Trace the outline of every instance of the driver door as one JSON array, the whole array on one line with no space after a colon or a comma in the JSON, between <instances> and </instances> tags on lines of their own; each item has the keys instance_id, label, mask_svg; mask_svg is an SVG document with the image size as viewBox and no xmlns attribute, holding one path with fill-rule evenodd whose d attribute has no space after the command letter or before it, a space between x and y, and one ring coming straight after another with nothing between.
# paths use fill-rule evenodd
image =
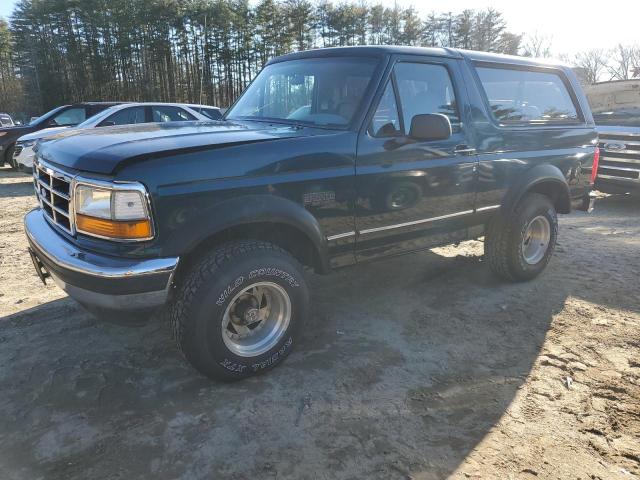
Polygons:
<instances>
[{"instance_id":1,"label":"driver door","mask_svg":"<svg viewBox=\"0 0 640 480\"><path fill-rule=\"evenodd\" d=\"M358 234L356 248L357 259L362 260L455 242L467 238L467 227L473 223L475 190L476 158L467 126L463 120L460 106L467 104L465 91L456 83L457 60L442 58L422 58L410 57L398 59L380 96L366 132L359 136L356 166L356 224ZM409 136L413 115L436 113L446 115L451 122L452 136L442 140L424 141L413 139Z\"/></svg>"}]
</instances>

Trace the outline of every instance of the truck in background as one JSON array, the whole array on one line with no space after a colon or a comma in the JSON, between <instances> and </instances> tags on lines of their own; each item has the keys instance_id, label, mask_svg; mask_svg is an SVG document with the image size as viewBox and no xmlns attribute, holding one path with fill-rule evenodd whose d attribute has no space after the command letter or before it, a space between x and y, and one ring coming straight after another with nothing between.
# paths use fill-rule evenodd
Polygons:
<instances>
[{"instance_id":1,"label":"truck in background","mask_svg":"<svg viewBox=\"0 0 640 480\"><path fill-rule=\"evenodd\" d=\"M600 164L596 181L596 189L606 193L619 193L640 192L640 79L603 82L585 87L585 92L589 101L598 132L601 155Z\"/></svg>"}]
</instances>

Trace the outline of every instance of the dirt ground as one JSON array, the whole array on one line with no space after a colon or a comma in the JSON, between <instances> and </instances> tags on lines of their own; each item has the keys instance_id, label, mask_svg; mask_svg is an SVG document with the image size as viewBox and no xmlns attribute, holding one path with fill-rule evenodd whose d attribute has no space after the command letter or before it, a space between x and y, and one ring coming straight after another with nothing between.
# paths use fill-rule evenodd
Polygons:
<instances>
[{"instance_id":1,"label":"dirt ground","mask_svg":"<svg viewBox=\"0 0 640 480\"><path fill-rule=\"evenodd\" d=\"M35 275L27 253L21 218L35 203L29 176L1 170L0 178L0 479L370 479L501 478L640 479L640 199L621 196L603 198L592 215L577 213L561 217L558 249L546 272L534 282L513 285L496 280L482 261L480 241L342 270L330 276L312 276L313 314L302 342L282 366L265 375L235 384L214 383L196 374L174 349L168 326L159 319L142 327L130 328L97 322L53 285L43 286Z\"/></svg>"}]
</instances>

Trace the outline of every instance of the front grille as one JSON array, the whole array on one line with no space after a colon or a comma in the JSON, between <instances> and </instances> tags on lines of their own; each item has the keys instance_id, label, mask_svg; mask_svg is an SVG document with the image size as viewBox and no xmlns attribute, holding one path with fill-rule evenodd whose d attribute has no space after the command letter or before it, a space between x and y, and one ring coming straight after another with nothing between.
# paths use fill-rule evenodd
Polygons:
<instances>
[{"instance_id":1,"label":"front grille","mask_svg":"<svg viewBox=\"0 0 640 480\"><path fill-rule=\"evenodd\" d=\"M610 168L601 167L598 171L599 171L599 176L606 178L616 177L628 179L632 179L636 180L636 179L640 178L640 171L630 171L626 169Z\"/></svg>"},{"instance_id":2,"label":"front grille","mask_svg":"<svg viewBox=\"0 0 640 480\"><path fill-rule=\"evenodd\" d=\"M33 174L35 191L41 207L51 222L59 227L66 232L72 235L74 234L74 229L71 210L71 177L62 172L38 162L34 164Z\"/></svg>"},{"instance_id":3,"label":"front grille","mask_svg":"<svg viewBox=\"0 0 640 480\"><path fill-rule=\"evenodd\" d=\"M640 181L640 135L634 134L612 133L601 133L599 146L601 150L601 154L600 167L598 171L598 178L607 179L615 179Z\"/></svg>"}]
</instances>

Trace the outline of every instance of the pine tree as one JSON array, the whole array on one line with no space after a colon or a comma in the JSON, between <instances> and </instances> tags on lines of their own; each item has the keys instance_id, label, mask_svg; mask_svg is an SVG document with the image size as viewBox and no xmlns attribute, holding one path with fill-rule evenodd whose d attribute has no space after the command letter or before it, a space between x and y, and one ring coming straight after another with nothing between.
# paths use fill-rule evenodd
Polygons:
<instances>
[{"instance_id":1,"label":"pine tree","mask_svg":"<svg viewBox=\"0 0 640 480\"><path fill-rule=\"evenodd\" d=\"M270 58L296 50L343 45L392 44L435 46L455 46L472 49L517 53L521 42L520 36L508 32L502 15L496 10L466 10L458 15L431 13L422 21L413 7L404 8L397 4L369 3L365 0L274 0L151 0L19 0L9 25L0 22L0 97L4 109L21 109L32 115L64 103L89 100L168 101L200 102L228 106Z\"/></svg>"}]
</instances>

